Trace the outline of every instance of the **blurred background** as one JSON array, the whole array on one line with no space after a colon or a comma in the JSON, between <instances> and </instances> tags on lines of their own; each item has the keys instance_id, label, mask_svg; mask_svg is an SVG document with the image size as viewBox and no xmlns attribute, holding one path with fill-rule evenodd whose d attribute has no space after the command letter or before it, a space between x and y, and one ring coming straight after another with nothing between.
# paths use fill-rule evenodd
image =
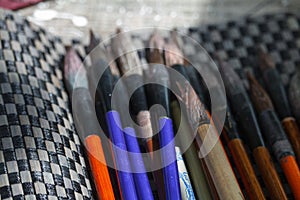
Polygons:
<instances>
[{"instance_id":1,"label":"blurred background","mask_svg":"<svg viewBox=\"0 0 300 200\"><path fill-rule=\"evenodd\" d=\"M63 38L64 43L68 44L72 38L80 39L86 43L88 40L87 33L90 27L104 39L114 33L116 27L122 27L125 31L145 27L159 27L166 28L181 27L185 28L210 23L220 23L245 16L254 16L268 13L283 12L298 12L300 9L300 0L191 0L187 1L179 0L58 0L52 1L42 2L28 7L17 10L19 14L27 16L29 20L41 26L46 27L47 30Z\"/></svg>"}]
</instances>

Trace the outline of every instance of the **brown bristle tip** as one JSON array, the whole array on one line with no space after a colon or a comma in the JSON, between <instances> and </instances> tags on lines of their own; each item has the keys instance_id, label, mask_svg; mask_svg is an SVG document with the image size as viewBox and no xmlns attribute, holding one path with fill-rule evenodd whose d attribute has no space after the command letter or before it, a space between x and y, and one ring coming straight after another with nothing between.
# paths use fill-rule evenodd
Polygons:
<instances>
[{"instance_id":1,"label":"brown bristle tip","mask_svg":"<svg viewBox=\"0 0 300 200\"><path fill-rule=\"evenodd\" d=\"M262 71L263 71L269 68L275 68L275 65L273 61L271 56L265 51L261 45L257 47L258 54L259 60L259 66Z\"/></svg>"},{"instance_id":2,"label":"brown bristle tip","mask_svg":"<svg viewBox=\"0 0 300 200\"><path fill-rule=\"evenodd\" d=\"M89 30L90 36L90 41L93 41L97 39L97 38L93 30L91 29Z\"/></svg>"},{"instance_id":3,"label":"brown bristle tip","mask_svg":"<svg viewBox=\"0 0 300 200\"><path fill-rule=\"evenodd\" d=\"M215 59L218 63L219 65L224 63L224 59L223 61L222 59L218 53L213 53L213 56L212 54L213 59Z\"/></svg>"},{"instance_id":4,"label":"brown bristle tip","mask_svg":"<svg viewBox=\"0 0 300 200\"><path fill-rule=\"evenodd\" d=\"M155 64L163 64L163 59L161 54L159 50L159 49L156 48L152 50L149 54L149 63L152 64L150 63Z\"/></svg>"},{"instance_id":5,"label":"brown bristle tip","mask_svg":"<svg viewBox=\"0 0 300 200\"><path fill-rule=\"evenodd\" d=\"M253 74L249 71L246 74L249 81L250 89L250 95L254 105L258 113L262 112L266 110L273 109L273 106L270 98L266 92L256 79Z\"/></svg>"},{"instance_id":6,"label":"brown bristle tip","mask_svg":"<svg viewBox=\"0 0 300 200\"><path fill-rule=\"evenodd\" d=\"M164 52L165 59L167 66L171 66L177 64L183 64L184 62L184 60L182 52L178 48L176 44L173 43L175 42L170 41L165 45Z\"/></svg>"},{"instance_id":7,"label":"brown bristle tip","mask_svg":"<svg viewBox=\"0 0 300 200\"><path fill-rule=\"evenodd\" d=\"M116 27L116 33L118 34L122 32L122 30L119 26L117 29Z\"/></svg>"},{"instance_id":8,"label":"brown bristle tip","mask_svg":"<svg viewBox=\"0 0 300 200\"><path fill-rule=\"evenodd\" d=\"M72 47L71 45L67 45L65 47L67 53Z\"/></svg>"},{"instance_id":9,"label":"brown bristle tip","mask_svg":"<svg viewBox=\"0 0 300 200\"><path fill-rule=\"evenodd\" d=\"M256 47L258 54L264 54L265 52L265 51L262 45L257 45Z\"/></svg>"},{"instance_id":10,"label":"brown bristle tip","mask_svg":"<svg viewBox=\"0 0 300 200\"><path fill-rule=\"evenodd\" d=\"M158 51L163 51L163 46L165 45L164 38L159 34L158 30L154 30L149 39L148 44L151 52L152 50L152 48L156 48L160 50Z\"/></svg>"},{"instance_id":11,"label":"brown bristle tip","mask_svg":"<svg viewBox=\"0 0 300 200\"><path fill-rule=\"evenodd\" d=\"M255 79L253 75L250 71L246 71L246 75L248 79L248 80L252 82L253 81L255 81Z\"/></svg>"}]
</instances>

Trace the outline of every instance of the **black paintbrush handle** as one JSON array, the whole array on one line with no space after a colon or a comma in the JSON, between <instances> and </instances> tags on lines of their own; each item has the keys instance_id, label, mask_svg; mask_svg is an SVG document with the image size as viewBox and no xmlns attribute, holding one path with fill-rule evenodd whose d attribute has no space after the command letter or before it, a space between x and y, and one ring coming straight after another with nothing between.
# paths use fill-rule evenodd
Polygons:
<instances>
[{"instance_id":1,"label":"black paintbrush handle","mask_svg":"<svg viewBox=\"0 0 300 200\"><path fill-rule=\"evenodd\" d=\"M231 101L236 103L232 106L231 106L233 113L242 132L246 134L244 137L242 136L248 144L251 150L255 149L257 147L261 146L265 146L263 140L258 123L256 119L255 113L253 108L248 97L244 94L243 93L239 93L234 95L229 98L234 100Z\"/></svg>"},{"instance_id":2,"label":"black paintbrush handle","mask_svg":"<svg viewBox=\"0 0 300 200\"><path fill-rule=\"evenodd\" d=\"M291 111L288 99L286 94L285 89L282 83L281 78L277 70L273 68L269 68L271 69L268 69L263 72L263 76L267 89L268 92L273 102L280 119L284 119L286 117L290 117L291 115Z\"/></svg>"}]
</instances>

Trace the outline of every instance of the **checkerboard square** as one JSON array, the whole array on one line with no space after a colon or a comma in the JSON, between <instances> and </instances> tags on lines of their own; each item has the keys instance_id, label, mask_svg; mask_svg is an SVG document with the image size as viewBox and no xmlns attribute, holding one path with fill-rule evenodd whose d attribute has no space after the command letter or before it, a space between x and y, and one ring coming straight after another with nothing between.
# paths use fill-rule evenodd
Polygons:
<instances>
[{"instance_id":1,"label":"checkerboard square","mask_svg":"<svg viewBox=\"0 0 300 200\"><path fill-rule=\"evenodd\" d=\"M38 160L30 160L29 163L30 163L31 171L40 172L42 171L41 168L40 164Z\"/></svg>"},{"instance_id":2,"label":"checkerboard square","mask_svg":"<svg viewBox=\"0 0 300 200\"><path fill-rule=\"evenodd\" d=\"M44 184L40 182L36 182L35 184L34 182L34 187L37 194L47 194L45 184Z\"/></svg>"},{"instance_id":3,"label":"checkerboard square","mask_svg":"<svg viewBox=\"0 0 300 200\"><path fill-rule=\"evenodd\" d=\"M23 195L24 194L23 191L22 184L12 184L11 186L13 195L15 196L19 195Z\"/></svg>"},{"instance_id":4,"label":"checkerboard square","mask_svg":"<svg viewBox=\"0 0 300 200\"><path fill-rule=\"evenodd\" d=\"M8 161L10 162L6 162L7 169L8 173L12 173L17 172L19 171L18 166L16 161Z\"/></svg>"},{"instance_id":5,"label":"checkerboard square","mask_svg":"<svg viewBox=\"0 0 300 200\"><path fill-rule=\"evenodd\" d=\"M16 148L18 149L15 149L17 160L26 160L27 158L25 149L21 148Z\"/></svg>"},{"instance_id":6,"label":"checkerboard square","mask_svg":"<svg viewBox=\"0 0 300 200\"><path fill-rule=\"evenodd\" d=\"M20 173L21 181L22 183L31 182L32 182L31 173L28 171L21 171Z\"/></svg>"}]
</instances>

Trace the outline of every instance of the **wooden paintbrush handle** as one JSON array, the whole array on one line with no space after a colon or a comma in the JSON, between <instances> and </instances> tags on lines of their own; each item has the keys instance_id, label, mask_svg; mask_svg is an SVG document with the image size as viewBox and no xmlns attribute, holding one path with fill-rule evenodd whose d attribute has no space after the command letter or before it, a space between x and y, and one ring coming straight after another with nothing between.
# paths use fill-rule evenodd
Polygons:
<instances>
[{"instance_id":1,"label":"wooden paintbrush handle","mask_svg":"<svg viewBox=\"0 0 300 200\"><path fill-rule=\"evenodd\" d=\"M216 143L208 154L204 158L206 164L208 168L220 198L226 200L231 200L244 199L243 195L238 184L232 169L226 155L222 145L219 138ZM199 126L197 131L201 141L203 142L205 138L205 143L202 143L203 148L206 149L210 148L214 143L210 136L216 136L216 133L214 129L209 129L210 124L204 124Z\"/></svg>"},{"instance_id":2,"label":"wooden paintbrush handle","mask_svg":"<svg viewBox=\"0 0 300 200\"><path fill-rule=\"evenodd\" d=\"M273 200L287 200L287 198L280 180L278 175L276 171L270 155L269 152L266 147L261 146L253 150L253 154L256 164L257 164L260 171L265 184L269 192L272 199Z\"/></svg>"},{"instance_id":3,"label":"wooden paintbrush handle","mask_svg":"<svg viewBox=\"0 0 300 200\"><path fill-rule=\"evenodd\" d=\"M287 117L289 118L285 118L282 122L283 127L293 148L299 167L300 165L300 133L299 128L297 124L295 119L291 117Z\"/></svg>"},{"instance_id":4,"label":"wooden paintbrush handle","mask_svg":"<svg viewBox=\"0 0 300 200\"><path fill-rule=\"evenodd\" d=\"M300 172L294 156L286 156L280 160L281 168L282 168L284 172L288 182L290 186L294 196L296 200L300 199Z\"/></svg>"},{"instance_id":5,"label":"wooden paintbrush handle","mask_svg":"<svg viewBox=\"0 0 300 200\"><path fill-rule=\"evenodd\" d=\"M87 148L90 166L93 175L96 188L98 194L98 198L102 200L114 200L115 198L111 183L109 173L106 164L104 163L105 159L100 137L96 135L90 135L85 139L85 143Z\"/></svg>"},{"instance_id":6,"label":"wooden paintbrush handle","mask_svg":"<svg viewBox=\"0 0 300 200\"><path fill-rule=\"evenodd\" d=\"M236 138L228 142L228 146L231 153L234 161L236 164L237 169L240 175L246 189L246 191L250 200L264 200L265 198L260 185L255 174L254 170L252 166L241 139Z\"/></svg>"}]
</instances>

